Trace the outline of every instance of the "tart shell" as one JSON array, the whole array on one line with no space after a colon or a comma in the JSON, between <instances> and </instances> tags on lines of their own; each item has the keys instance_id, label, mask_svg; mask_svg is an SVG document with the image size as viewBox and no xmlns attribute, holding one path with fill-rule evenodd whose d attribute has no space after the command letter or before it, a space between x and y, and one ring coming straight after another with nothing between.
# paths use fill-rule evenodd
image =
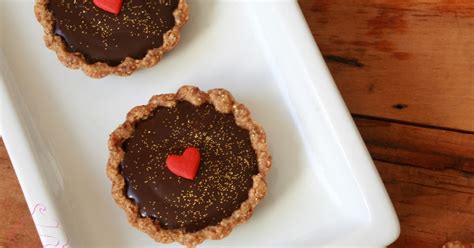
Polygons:
<instances>
[{"instance_id":1,"label":"tart shell","mask_svg":"<svg viewBox=\"0 0 474 248\"><path fill-rule=\"evenodd\" d=\"M267 190L266 176L271 166L271 157L266 140L266 136L261 126L256 123L251 117L250 112L244 105L236 102L229 91L222 89L215 89L204 92L193 86L183 86L174 94L165 94L152 96L147 105L134 107L127 115L125 122L112 132L109 138L108 147L110 152L107 167L107 174L112 183L112 195L118 205L124 209L128 217L130 224L151 236L155 241L165 243L178 242L188 247L193 247L203 242L207 239L221 239L227 236L236 225L246 222L251 216L256 206L265 195ZM206 227L198 231L190 233L180 229L161 229L150 217L141 217L137 205L125 196L124 191L126 186L124 177L120 174L120 166L125 154L121 146L134 132L135 124L148 118L157 107L174 107L178 101L186 101L196 106L208 103L212 104L219 113L232 113L238 126L249 131L251 144L256 154L259 173L253 176L253 185L248 194L248 199L241 204L240 208L234 211L231 216L221 221L216 225Z\"/></svg>"},{"instance_id":2,"label":"tart shell","mask_svg":"<svg viewBox=\"0 0 474 248\"><path fill-rule=\"evenodd\" d=\"M158 48L149 49L144 57L140 59L134 59L130 57L126 57L118 66L111 66L102 62L97 62L93 64L88 64L82 54L78 52L71 52L67 51L65 42L62 38L54 33L54 18L47 6L50 0L36 0L34 10L36 18L43 27L44 31L44 37L45 45L50 49L56 52L58 59L67 67L73 69L82 69L87 76L94 78L102 78L110 74L125 76L131 75L135 71L142 68L152 67L159 62L165 53L173 49L179 41L180 37L180 31L182 27L187 21L189 17L189 9L186 0L179 0L178 7L173 13L175 20L175 26L163 35L163 45Z\"/></svg>"}]
</instances>

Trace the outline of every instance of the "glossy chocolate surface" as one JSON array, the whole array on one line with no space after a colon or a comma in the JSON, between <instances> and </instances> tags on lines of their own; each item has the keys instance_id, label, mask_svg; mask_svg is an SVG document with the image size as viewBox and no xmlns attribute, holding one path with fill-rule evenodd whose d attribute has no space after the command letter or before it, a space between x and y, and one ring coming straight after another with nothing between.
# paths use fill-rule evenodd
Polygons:
<instances>
[{"instance_id":1,"label":"glossy chocolate surface","mask_svg":"<svg viewBox=\"0 0 474 248\"><path fill-rule=\"evenodd\" d=\"M253 184L252 176L258 174L258 166L255 151L252 147L248 130L243 129L236 125L235 120L232 114L223 114L216 111L213 105L208 104L197 107L187 102L180 102L174 108L159 107L151 117L137 124L134 134L123 145L125 156L121 166L121 172L127 182L127 196L139 206L141 215L151 217L164 229L183 229L188 232L193 232L218 223L229 216L236 210L240 208L241 203L248 199L248 193ZM185 149L191 146L199 148L201 155L200 167L195 180L189 180L175 175L166 168L165 161L169 154L182 154Z\"/></svg>"},{"instance_id":2,"label":"glossy chocolate surface","mask_svg":"<svg viewBox=\"0 0 474 248\"><path fill-rule=\"evenodd\" d=\"M69 51L81 53L85 56L87 63L104 62L112 66L119 65L127 56L136 59L140 59L144 57L149 49L162 47L164 34L175 26L173 12L177 8L179 0L124 0L120 13L116 15L105 11L95 6L92 0L49 0L48 8L52 13L55 21L54 32L63 38Z\"/></svg>"}]
</instances>

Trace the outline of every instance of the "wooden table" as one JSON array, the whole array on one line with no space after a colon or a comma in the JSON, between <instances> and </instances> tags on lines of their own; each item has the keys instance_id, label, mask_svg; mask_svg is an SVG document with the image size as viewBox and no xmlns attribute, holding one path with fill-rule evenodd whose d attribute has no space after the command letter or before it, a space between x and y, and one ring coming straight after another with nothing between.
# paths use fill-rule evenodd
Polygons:
<instances>
[{"instance_id":1,"label":"wooden table","mask_svg":"<svg viewBox=\"0 0 474 248\"><path fill-rule=\"evenodd\" d=\"M446 242L452 240L474 242L474 2L467 0L386 1L378 0L357 1L337 0L301 0L300 4L329 67L380 172L398 214L401 224L401 237L390 247L440 247ZM0 247L36 247L40 244L21 191L2 142L0 142L0 175L4 176L0 183Z\"/></svg>"}]
</instances>

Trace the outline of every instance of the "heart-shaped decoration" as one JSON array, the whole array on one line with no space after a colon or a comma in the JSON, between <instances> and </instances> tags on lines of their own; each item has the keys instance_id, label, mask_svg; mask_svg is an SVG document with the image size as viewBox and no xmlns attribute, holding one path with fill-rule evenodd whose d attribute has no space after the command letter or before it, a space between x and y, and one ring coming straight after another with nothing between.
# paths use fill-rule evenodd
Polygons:
<instances>
[{"instance_id":1,"label":"heart-shaped decoration","mask_svg":"<svg viewBox=\"0 0 474 248\"><path fill-rule=\"evenodd\" d=\"M93 2L97 7L101 8L101 9L114 14L117 16L120 11L122 6L123 0L93 0Z\"/></svg>"},{"instance_id":2,"label":"heart-shaped decoration","mask_svg":"<svg viewBox=\"0 0 474 248\"><path fill-rule=\"evenodd\" d=\"M196 175L200 165L200 152L197 148L193 147L187 147L182 155L168 155L166 161L166 165L169 170L176 175L188 179L193 180Z\"/></svg>"}]
</instances>

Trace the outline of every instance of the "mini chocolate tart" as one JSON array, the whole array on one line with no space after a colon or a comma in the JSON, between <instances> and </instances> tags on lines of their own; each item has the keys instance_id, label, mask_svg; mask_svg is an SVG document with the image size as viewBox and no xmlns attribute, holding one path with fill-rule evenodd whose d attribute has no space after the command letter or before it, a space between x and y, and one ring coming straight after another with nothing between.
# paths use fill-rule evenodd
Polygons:
<instances>
[{"instance_id":1,"label":"mini chocolate tart","mask_svg":"<svg viewBox=\"0 0 474 248\"><path fill-rule=\"evenodd\" d=\"M249 110L242 104L237 103L229 92L223 89L215 89L205 92L191 86L183 86L174 94L165 94L153 96L147 105L134 107L128 114L125 122L111 134L108 142L110 154L107 167L107 174L112 182L112 195L118 205L124 209L132 225L148 234L157 241L165 243L178 242L189 247L193 247L207 239L221 239L228 235L237 224L244 223L252 214L256 206L266 193L266 175L271 166L271 158L263 129L251 118Z\"/></svg>"},{"instance_id":2,"label":"mini chocolate tart","mask_svg":"<svg viewBox=\"0 0 474 248\"><path fill-rule=\"evenodd\" d=\"M81 68L88 76L95 78L101 78L110 74L124 76L132 74L135 70L153 66L159 62L164 53L174 48L180 39L180 30L188 18L188 7L185 0L117 0L36 0L35 9L35 14L44 29L44 38L46 46L57 53L58 59L67 67L75 69Z\"/></svg>"}]
</instances>

